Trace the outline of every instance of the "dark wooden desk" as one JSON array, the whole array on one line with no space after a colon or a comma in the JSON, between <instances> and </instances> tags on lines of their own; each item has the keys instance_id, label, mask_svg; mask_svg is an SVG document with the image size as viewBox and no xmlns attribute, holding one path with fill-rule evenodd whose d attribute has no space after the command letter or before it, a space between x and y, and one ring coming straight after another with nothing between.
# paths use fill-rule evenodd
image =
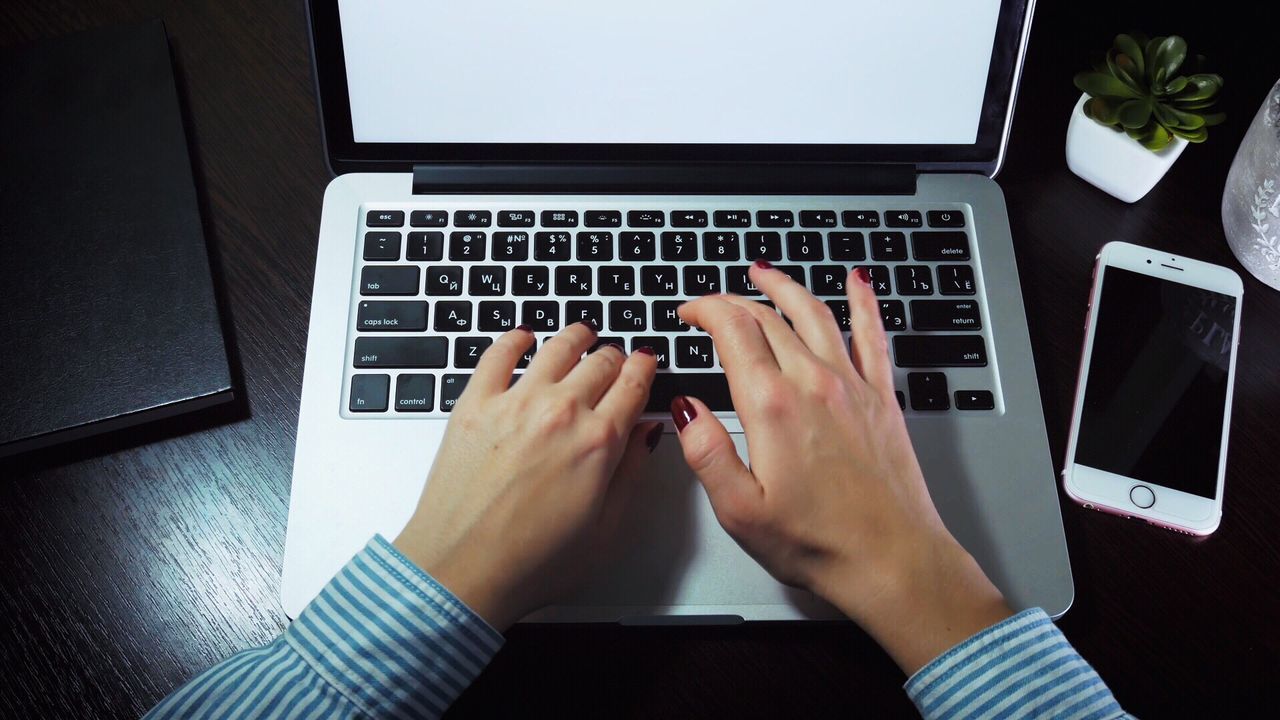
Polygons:
<instances>
[{"instance_id":1,"label":"dark wooden desk","mask_svg":"<svg viewBox=\"0 0 1280 720\"><path fill-rule=\"evenodd\" d=\"M82 2L11 0L0 6L0 46L158 16L168 24L186 99L195 165L245 401L232 409L0 464L0 716L136 717L190 676L236 651L270 641L285 625L277 598L321 196L328 179L314 103L302 4L241 0ZM1272 21L1259 3L1207 7L1231 22L1188 17L1152 28L1153 10L1097 1L1040 4L1006 167L999 180L1007 195L1051 445L1061 463L1093 255L1109 239L1123 239L1234 266L1219 221L1220 190L1238 141L1280 68L1280 57L1254 34ZM1257 696L1280 675L1280 625L1271 620L1280 603L1280 445L1275 418L1280 406L1280 295L1247 276L1224 523L1217 535L1200 542L1062 503L1077 588L1076 602L1060 626L1133 712L1150 717L1177 715ZM607 717L911 715L899 672L874 643L850 624L641 629L598 626L516 628L490 668L456 706L454 715L517 714L532 709ZM1191 147L1151 196L1133 207L1110 198L1069 174L1063 159L1064 130L1076 95L1070 75L1116 31L1145 26L1151 32L1179 31L1226 76L1228 122L1203 146Z\"/></svg>"}]
</instances>

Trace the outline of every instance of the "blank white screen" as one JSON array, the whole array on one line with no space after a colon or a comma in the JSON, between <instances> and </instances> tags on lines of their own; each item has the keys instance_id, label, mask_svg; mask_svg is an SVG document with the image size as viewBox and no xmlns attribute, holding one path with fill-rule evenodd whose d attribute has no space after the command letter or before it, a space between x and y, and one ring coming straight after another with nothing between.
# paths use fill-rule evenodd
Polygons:
<instances>
[{"instance_id":1,"label":"blank white screen","mask_svg":"<svg viewBox=\"0 0 1280 720\"><path fill-rule=\"evenodd\" d=\"M600 0L339 0L355 142L488 143L658 143L973 144L976 140L1000 4L999 0L797 0L645 0L626 4Z\"/></svg>"}]
</instances>

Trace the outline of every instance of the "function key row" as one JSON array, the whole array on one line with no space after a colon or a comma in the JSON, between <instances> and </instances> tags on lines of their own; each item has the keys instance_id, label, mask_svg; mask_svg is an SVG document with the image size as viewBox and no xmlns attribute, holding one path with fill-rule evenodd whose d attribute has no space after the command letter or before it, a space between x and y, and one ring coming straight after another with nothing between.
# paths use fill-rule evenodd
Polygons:
<instances>
[{"instance_id":1,"label":"function key row","mask_svg":"<svg viewBox=\"0 0 1280 720\"><path fill-rule=\"evenodd\" d=\"M724 228L751 226L752 213L746 210L717 210L710 217L706 210L672 210L669 217L664 210L633 210L626 213L626 224L630 227L660 227L668 225L679 228L706 228L714 219L714 226ZM545 210L539 213L529 210L504 210L497 212L496 226L501 227L534 227L535 215L543 227L577 227L580 223L580 213L576 210ZM789 210L761 210L754 213L756 226L763 228L787 228L796 226L796 212ZM454 227L468 228L488 227L494 225L494 212L489 210L458 210L452 213ZM586 227L605 228L619 228L623 226L622 211L590 210L581 212L581 224ZM868 210L847 210L840 213L839 219L846 228L875 228L881 225L880 212ZM925 220L918 210L889 210L884 213L884 225L893 228L922 228ZM837 212L824 210L801 210L799 214L799 226L805 228L837 228ZM405 223L405 212L400 210L375 210L367 212L365 225L371 228L402 227ZM449 224L449 212L444 210L418 210L410 212L409 223L411 227L443 227ZM960 228L966 226L964 213L955 209L926 212L929 227Z\"/></svg>"}]
</instances>

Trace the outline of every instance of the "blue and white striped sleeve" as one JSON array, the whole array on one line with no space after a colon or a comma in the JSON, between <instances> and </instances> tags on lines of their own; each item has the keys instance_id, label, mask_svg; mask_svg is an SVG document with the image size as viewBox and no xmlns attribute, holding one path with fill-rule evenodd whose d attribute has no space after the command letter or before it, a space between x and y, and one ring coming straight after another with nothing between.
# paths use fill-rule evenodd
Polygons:
<instances>
[{"instance_id":1,"label":"blue and white striped sleeve","mask_svg":"<svg viewBox=\"0 0 1280 720\"><path fill-rule=\"evenodd\" d=\"M1022 612L978 633L940 656L913 675L903 686L925 720L961 718L1032 718L1111 719L1128 717L1096 672L1074 649L1043 610L1036 608Z\"/></svg>"},{"instance_id":2,"label":"blue and white striped sleeve","mask_svg":"<svg viewBox=\"0 0 1280 720\"><path fill-rule=\"evenodd\" d=\"M503 643L503 636L379 535L374 537L334 578L274 643L242 652L199 674L152 709L146 718L346 718L385 717L437 718L484 668Z\"/></svg>"}]
</instances>

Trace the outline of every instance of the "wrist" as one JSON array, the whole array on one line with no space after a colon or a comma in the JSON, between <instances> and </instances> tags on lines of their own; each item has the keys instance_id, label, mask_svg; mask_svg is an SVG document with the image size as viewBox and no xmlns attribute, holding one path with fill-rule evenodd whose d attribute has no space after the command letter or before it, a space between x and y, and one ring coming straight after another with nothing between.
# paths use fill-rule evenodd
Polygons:
<instances>
[{"instance_id":1,"label":"wrist","mask_svg":"<svg viewBox=\"0 0 1280 720\"><path fill-rule=\"evenodd\" d=\"M392 543L402 554L434 579L460 601L498 632L503 633L519 618L519 614L507 607L504 601L509 595L501 589L495 578L486 577L478 564L472 563L452 552L439 548L435 543L413 531L411 523Z\"/></svg>"}]
</instances>

